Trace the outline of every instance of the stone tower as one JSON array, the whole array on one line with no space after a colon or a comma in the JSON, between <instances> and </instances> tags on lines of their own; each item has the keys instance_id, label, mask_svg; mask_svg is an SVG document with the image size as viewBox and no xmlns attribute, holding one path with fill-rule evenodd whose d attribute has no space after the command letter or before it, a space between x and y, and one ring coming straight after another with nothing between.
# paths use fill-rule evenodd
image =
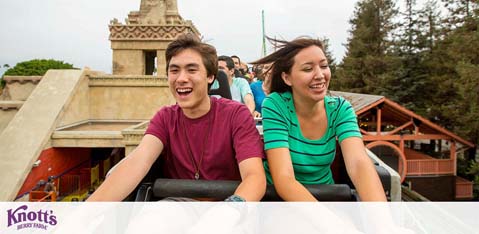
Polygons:
<instances>
[{"instance_id":1,"label":"stone tower","mask_svg":"<svg viewBox=\"0 0 479 234\"><path fill-rule=\"evenodd\" d=\"M165 65L166 64L164 51L169 43L182 34L190 32L199 36L200 34L191 21L186 21L179 15L176 0L141 0L140 10L130 12L126 20L125 24L119 23L118 19L113 19L109 24L111 46L113 53L113 75L156 75L159 77L166 77Z\"/></svg>"}]
</instances>

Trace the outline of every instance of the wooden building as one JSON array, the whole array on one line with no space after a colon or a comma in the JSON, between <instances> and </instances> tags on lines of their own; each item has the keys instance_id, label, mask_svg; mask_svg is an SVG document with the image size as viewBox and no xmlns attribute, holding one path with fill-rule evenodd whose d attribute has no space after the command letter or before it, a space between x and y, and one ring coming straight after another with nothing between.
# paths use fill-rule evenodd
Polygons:
<instances>
[{"instance_id":1,"label":"wooden building","mask_svg":"<svg viewBox=\"0 0 479 234\"><path fill-rule=\"evenodd\" d=\"M474 144L398 104L382 96L360 94L331 91L332 95L344 97L351 102L358 117L358 121L366 146L381 159L400 174L402 182L407 184L414 190L433 201L445 201L471 199L473 195L473 183L467 180L457 176L457 155L474 146Z\"/></svg>"}]
</instances>

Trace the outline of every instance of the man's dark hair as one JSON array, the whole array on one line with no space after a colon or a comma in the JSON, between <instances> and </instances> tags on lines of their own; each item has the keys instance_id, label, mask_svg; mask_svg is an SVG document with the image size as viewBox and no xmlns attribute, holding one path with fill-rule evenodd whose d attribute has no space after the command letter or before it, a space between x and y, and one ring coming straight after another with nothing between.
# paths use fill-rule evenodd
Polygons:
<instances>
[{"instance_id":1,"label":"man's dark hair","mask_svg":"<svg viewBox=\"0 0 479 234\"><path fill-rule=\"evenodd\" d=\"M206 69L208 78L210 75L216 76L218 69L217 54L216 49L212 46L208 44L201 42L199 38L194 34L189 33L178 36L178 38L169 44L165 52L166 62L166 71L168 75L168 68L172 57L187 49L191 49L199 53L202 59L203 64Z\"/></svg>"},{"instance_id":2,"label":"man's dark hair","mask_svg":"<svg viewBox=\"0 0 479 234\"><path fill-rule=\"evenodd\" d=\"M270 70L271 70L271 83L270 92L277 92L282 93L288 91L292 91L291 87L286 84L282 78L281 75L284 71L287 75L291 73L291 69L294 63L294 57L302 50L311 46L316 46L324 51L323 43L319 40L305 37L301 37L292 41L276 40L277 39L268 38L270 42L271 42L277 45L277 50L271 54L254 62L250 63L256 65L260 65L272 63Z\"/></svg>"},{"instance_id":3,"label":"man's dark hair","mask_svg":"<svg viewBox=\"0 0 479 234\"><path fill-rule=\"evenodd\" d=\"M232 55L231 58L233 59L234 58L238 59L239 64L241 64L241 59L236 55Z\"/></svg>"},{"instance_id":4,"label":"man's dark hair","mask_svg":"<svg viewBox=\"0 0 479 234\"><path fill-rule=\"evenodd\" d=\"M229 70L234 69L235 65L234 66L234 62L232 58L228 56L223 55L218 57L218 61L223 61L225 62L227 67Z\"/></svg>"}]
</instances>

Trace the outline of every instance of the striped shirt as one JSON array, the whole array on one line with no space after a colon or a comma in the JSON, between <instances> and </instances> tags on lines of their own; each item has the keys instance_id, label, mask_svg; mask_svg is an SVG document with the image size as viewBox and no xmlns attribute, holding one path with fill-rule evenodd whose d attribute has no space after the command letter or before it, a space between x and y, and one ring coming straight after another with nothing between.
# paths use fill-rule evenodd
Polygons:
<instances>
[{"instance_id":1,"label":"striped shirt","mask_svg":"<svg viewBox=\"0 0 479 234\"><path fill-rule=\"evenodd\" d=\"M314 140L307 139L302 135L295 109L291 92L273 93L264 100L262 109L265 150L276 148L287 148L289 149L296 180L303 184L333 184L334 182L330 167L334 159L336 150L336 139L340 142L349 137L362 137L358 127L356 115L350 103L342 97L336 97L326 96L324 100L328 123L328 127L325 133L320 139ZM264 163L268 183L273 183L267 162L266 160Z\"/></svg>"}]
</instances>

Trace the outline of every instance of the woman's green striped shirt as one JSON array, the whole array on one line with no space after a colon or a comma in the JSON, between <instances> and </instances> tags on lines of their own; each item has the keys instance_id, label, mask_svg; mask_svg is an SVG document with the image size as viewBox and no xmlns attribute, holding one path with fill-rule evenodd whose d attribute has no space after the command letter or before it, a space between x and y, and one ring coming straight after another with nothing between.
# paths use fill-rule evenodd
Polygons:
<instances>
[{"instance_id":1,"label":"woman's green striped shirt","mask_svg":"<svg viewBox=\"0 0 479 234\"><path fill-rule=\"evenodd\" d=\"M303 137L299 125L291 93L287 92L284 93L273 93L264 99L262 110L265 150L276 148L288 148L290 152L296 179L303 184L334 184L330 166L334 159L336 150L336 139L340 142L349 137L362 137L358 127L356 115L350 103L342 97L336 97L326 96L324 101L328 122L328 127L325 133L320 139L312 140ZM273 183L267 161L264 164L268 183Z\"/></svg>"}]
</instances>

